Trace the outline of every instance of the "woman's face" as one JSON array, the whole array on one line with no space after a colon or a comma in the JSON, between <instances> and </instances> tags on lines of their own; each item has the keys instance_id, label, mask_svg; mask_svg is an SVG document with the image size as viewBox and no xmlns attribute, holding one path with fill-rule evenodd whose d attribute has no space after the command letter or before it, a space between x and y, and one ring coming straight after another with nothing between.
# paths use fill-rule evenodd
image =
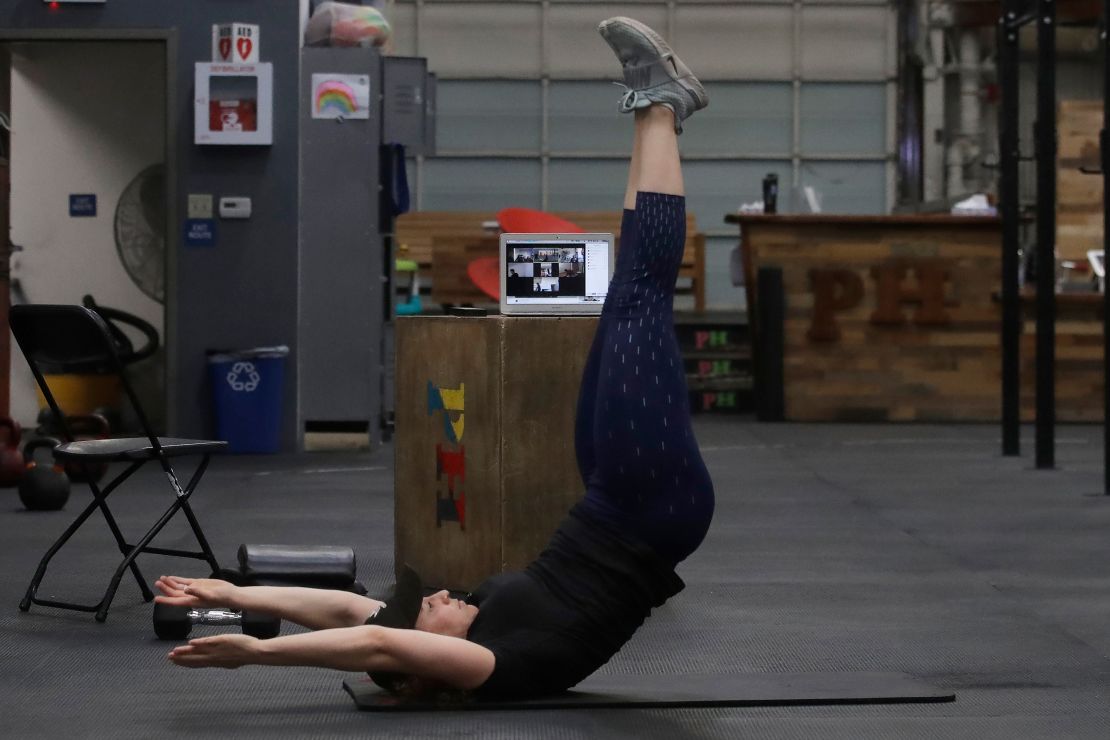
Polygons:
<instances>
[{"instance_id":1,"label":"woman's face","mask_svg":"<svg viewBox=\"0 0 1110 740\"><path fill-rule=\"evenodd\" d=\"M423 598L421 609L414 626L419 630L454 637L465 638L478 612L478 608L450 597L448 591L444 590Z\"/></svg>"}]
</instances>

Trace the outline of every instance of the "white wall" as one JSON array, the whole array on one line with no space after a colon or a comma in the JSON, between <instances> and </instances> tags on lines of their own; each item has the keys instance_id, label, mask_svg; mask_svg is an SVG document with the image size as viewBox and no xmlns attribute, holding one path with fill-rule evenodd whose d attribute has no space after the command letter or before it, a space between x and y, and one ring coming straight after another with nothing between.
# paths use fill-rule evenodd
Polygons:
<instances>
[{"instance_id":1,"label":"white wall","mask_svg":"<svg viewBox=\"0 0 1110 740\"><path fill-rule=\"evenodd\" d=\"M99 303L133 313L162 329L164 309L132 283L117 255L114 233L115 208L122 191L141 170L164 160L165 70L161 45L141 42L87 43L40 42L14 46L11 73L11 239L25 249L14 256L12 278L18 279L29 303L78 303L84 294L92 294ZM38 411L33 379L18 349L13 344L11 382L11 414L24 425L33 423ZM70 193L96 193L97 216L73 219L69 215Z\"/></svg>"}]
</instances>

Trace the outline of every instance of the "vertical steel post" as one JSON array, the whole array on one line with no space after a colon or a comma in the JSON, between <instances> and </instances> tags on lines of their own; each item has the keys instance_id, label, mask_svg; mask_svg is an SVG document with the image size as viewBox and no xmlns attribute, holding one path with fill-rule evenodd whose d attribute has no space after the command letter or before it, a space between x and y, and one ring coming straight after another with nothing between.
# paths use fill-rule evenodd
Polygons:
<instances>
[{"instance_id":1,"label":"vertical steel post","mask_svg":"<svg viewBox=\"0 0 1110 740\"><path fill-rule=\"evenodd\" d=\"M757 417L759 421L780 422L785 420L784 367L784 323L786 306L782 267L763 267L758 270L757 281L758 312L757 316L759 347L757 362L758 383L756 389L756 405Z\"/></svg>"},{"instance_id":2,"label":"vertical steel post","mask_svg":"<svg viewBox=\"0 0 1110 740\"><path fill-rule=\"evenodd\" d=\"M1056 311L1055 288L1056 128L1056 87L1055 83L1056 27L1056 3L1052 0L1037 0L1037 113L1036 136L1037 218L1036 391L1036 468L1054 468L1055 384L1055 315Z\"/></svg>"},{"instance_id":3,"label":"vertical steel post","mask_svg":"<svg viewBox=\"0 0 1110 740\"><path fill-rule=\"evenodd\" d=\"M1018 131L1019 109L1018 14L1019 0L1004 0L998 27L997 52L1000 101L998 108L999 146L999 203L1002 233L1002 318L1001 333L1002 411L1002 455L1020 456L1020 341L1021 329L1019 237L1019 169L1020 147Z\"/></svg>"},{"instance_id":4,"label":"vertical steel post","mask_svg":"<svg viewBox=\"0 0 1110 740\"><path fill-rule=\"evenodd\" d=\"M1110 137L1107 132L1110 124L1110 37L1110 0L1104 0L1101 34L1103 58L1103 123L1100 132L1100 161L1103 179L1104 235L1103 265L1106 270L1106 257L1110 250L1107 246L1110 235L1110 150ZM1103 386L1104 400L1104 494L1110 495L1110 282L1104 274L1103 284L1104 382Z\"/></svg>"}]
</instances>

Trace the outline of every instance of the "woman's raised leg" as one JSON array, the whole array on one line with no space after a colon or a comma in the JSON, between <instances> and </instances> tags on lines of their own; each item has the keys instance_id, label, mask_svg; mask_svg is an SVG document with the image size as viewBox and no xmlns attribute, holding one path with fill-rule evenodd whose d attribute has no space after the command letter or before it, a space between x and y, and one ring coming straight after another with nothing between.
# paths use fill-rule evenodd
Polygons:
<instances>
[{"instance_id":1,"label":"woman's raised leg","mask_svg":"<svg viewBox=\"0 0 1110 740\"><path fill-rule=\"evenodd\" d=\"M642 25L624 18L603 22L601 31L627 68L632 63L639 69L685 69L683 79L660 83L650 90L630 89L621 105L636 113L636 140L630 184L635 188L634 214L626 211L626 228L592 356L595 386L592 423L592 463L584 506L597 516L640 539L674 562L684 559L702 541L714 507L712 485L697 448L691 426L683 365L673 327L673 291L685 244L685 200L677 138L681 121L693 111L689 91L702 89L664 42ZM699 107L705 105L703 89ZM624 104L635 97L634 106Z\"/></svg>"},{"instance_id":2,"label":"woman's raised leg","mask_svg":"<svg viewBox=\"0 0 1110 740\"><path fill-rule=\"evenodd\" d=\"M633 140L620 234L618 244L637 244L639 239L636 217L636 194L641 191L683 195L684 186L673 123L673 114L663 105L636 110ZM596 467L596 453L593 427L595 418L598 392L598 371L604 339L610 330L611 304L607 303L599 322L583 373L577 407L575 437L576 454L581 476L587 485ZM635 249L622 250L618 254L614 277L627 273L632 269L631 263ZM650 153L645 166L643 154L645 147Z\"/></svg>"}]
</instances>

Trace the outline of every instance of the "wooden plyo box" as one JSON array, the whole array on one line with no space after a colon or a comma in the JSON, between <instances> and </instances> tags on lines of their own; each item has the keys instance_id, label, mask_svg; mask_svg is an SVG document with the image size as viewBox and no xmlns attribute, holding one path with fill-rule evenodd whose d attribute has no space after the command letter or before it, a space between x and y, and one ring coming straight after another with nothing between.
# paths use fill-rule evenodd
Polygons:
<instances>
[{"instance_id":1,"label":"wooden plyo box","mask_svg":"<svg viewBox=\"0 0 1110 740\"><path fill-rule=\"evenodd\" d=\"M574 453L574 423L581 376L597 323L594 317L401 317L396 324L395 567L408 562L431 586L470 591L491 574L522 568L540 552L563 517L584 492Z\"/></svg>"}]
</instances>

